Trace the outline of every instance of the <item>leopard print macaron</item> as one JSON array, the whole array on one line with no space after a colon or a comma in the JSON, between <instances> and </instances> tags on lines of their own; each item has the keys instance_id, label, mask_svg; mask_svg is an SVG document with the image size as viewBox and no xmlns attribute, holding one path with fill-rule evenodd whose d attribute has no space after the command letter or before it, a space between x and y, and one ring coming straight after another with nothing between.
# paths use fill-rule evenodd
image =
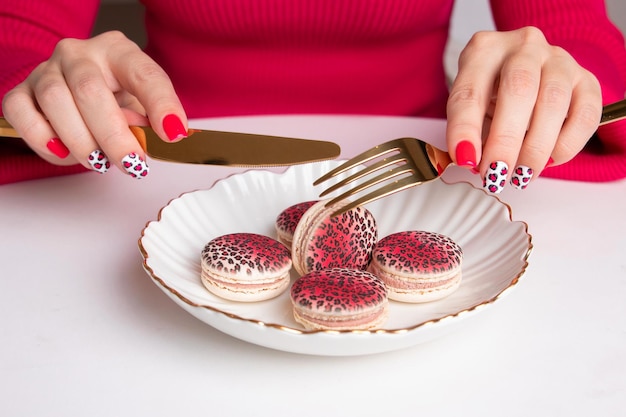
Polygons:
<instances>
[{"instance_id":1,"label":"leopard print macaron","mask_svg":"<svg viewBox=\"0 0 626 417\"><path fill-rule=\"evenodd\" d=\"M424 302L437 300L448 296L459 287L461 280L461 271L463 252L460 246L451 238L445 235L429 231L421 231L417 230L398 232L387 236L379 241L374 251L372 261L368 270L385 282L389 292L389 298L396 301L413 302Z\"/></svg>"},{"instance_id":2,"label":"leopard print macaron","mask_svg":"<svg viewBox=\"0 0 626 417\"><path fill-rule=\"evenodd\" d=\"M294 233L291 253L294 267L300 275L316 270L339 267L363 270L367 268L378 237L378 231L376 221L371 212L363 207L357 207L337 216L331 217L332 213L341 207L337 205L325 207L327 201L323 200L315 204L304 213Z\"/></svg>"},{"instance_id":3,"label":"leopard print macaron","mask_svg":"<svg viewBox=\"0 0 626 417\"><path fill-rule=\"evenodd\" d=\"M275 221L275 227L278 241L284 244L291 249L291 246L294 232L304 213L318 201L314 200L312 201L307 201L298 203L290 206L283 210L277 217Z\"/></svg>"},{"instance_id":4,"label":"leopard print macaron","mask_svg":"<svg viewBox=\"0 0 626 417\"><path fill-rule=\"evenodd\" d=\"M233 233L216 237L207 243L201 253L201 279L206 288L213 293L223 298L235 301L259 301L276 297L288 288L290 281L290 272L292 264L289 250L281 243L267 236L251 233Z\"/></svg>"},{"instance_id":5,"label":"leopard print macaron","mask_svg":"<svg viewBox=\"0 0 626 417\"><path fill-rule=\"evenodd\" d=\"M369 329L379 327L387 317L388 300L386 287L380 279L366 271L343 268L332 268L313 271L297 279L292 286L290 294L295 320L308 329L354 330L359 329Z\"/></svg>"}]
</instances>

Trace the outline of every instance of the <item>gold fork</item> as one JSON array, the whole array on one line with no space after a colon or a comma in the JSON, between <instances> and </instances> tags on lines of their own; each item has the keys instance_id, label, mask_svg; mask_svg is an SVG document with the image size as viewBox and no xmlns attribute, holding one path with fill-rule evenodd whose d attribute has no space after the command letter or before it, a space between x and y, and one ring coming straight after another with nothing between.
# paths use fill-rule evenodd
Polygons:
<instances>
[{"instance_id":1,"label":"gold fork","mask_svg":"<svg viewBox=\"0 0 626 417\"><path fill-rule=\"evenodd\" d=\"M354 169L360 165L366 166L321 192L320 197L324 197L358 180L368 178L327 202L326 207L335 204L379 184L386 183L335 211L332 216L340 214L351 209L406 189L438 178L452 162L447 152L441 150L416 138L405 137L389 141L374 147L352 158L319 178L314 182L315 186ZM615 103L604 106L600 123L602 125L626 118L626 99ZM376 175L376 172L388 168L382 173Z\"/></svg>"}]
</instances>

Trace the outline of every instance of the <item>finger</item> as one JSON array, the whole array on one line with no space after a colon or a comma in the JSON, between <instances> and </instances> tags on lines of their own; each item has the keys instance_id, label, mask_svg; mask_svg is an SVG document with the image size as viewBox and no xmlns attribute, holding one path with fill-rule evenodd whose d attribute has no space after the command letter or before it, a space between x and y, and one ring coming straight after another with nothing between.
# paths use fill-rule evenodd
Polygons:
<instances>
[{"instance_id":1,"label":"finger","mask_svg":"<svg viewBox=\"0 0 626 417\"><path fill-rule=\"evenodd\" d=\"M439 149L431 145L427 144L426 147L427 155L432 166L435 167L439 175L443 174L446 167L452 163L452 160L448 152Z\"/></svg>"},{"instance_id":2,"label":"finger","mask_svg":"<svg viewBox=\"0 0 626 417\"><path fill-rule=\"evenodd\" d=\"M74 149L77 154L89 161L89 157L96 148L102 150L108 159L129 175L135 178L144 178L149 171L143 150L129 130L126 118L119 106L116 98L104 78L100 69L93 61L82 59L74 60L68 59L63 61L61 66L73 104L63 95L56 107L47 110L55 128L64 139L70 149ZM68 113L62 125L56 122L62 120L58 109Z\"/></svg>"},{"instance_id":3,"label":"finger","mask_svg":"<svg viewBox=\"0 0 626 417\"><path fill-rule=\"evenodd\" d=\"M127 120L129 126L148 126L149 124L147 117L137 112L130 109L125 108L121 108L122 112Z\"/></svg>"},{"instance_id":4,"label":"finger","mask_svg":"<svg viewBox=\"0 0 626 417\"><path fill-rule=\"evenodd\" d=\"M78 161L86 167L103 174L109 169L110 164L105 154L99 147L89 131L76 107L65 79L56 65L48 63L45 70L40 73L34 73L33 95L48 125L56 132L58 138L52 142L54 153L62 152L71 153L74 161Z\"/></svg>"},{"instance_id":5,"label":"finger","mask_svg":"<svg viewBox=\"0 0 626 417\"><path fill-rule=\"evenodd\" d=\"M50 128L57 133L55 138L48 142L47 147L59 157L65 159L71 152L72 158L68 161L79 162L84 166L100 173L106 173L111 165L107 157L90 134L75 106L68 88L63 78L58 72L49 70L39 78L33 92L40 109L46 115L41 117Z\"/></svg>"},{"instance_id":6,"label":"finger","mask_svg":"<svg viewBox=\"0 0 626 417\"><path fill-rule=\"evenodd\" d=\"M457 165L475 169L480 161L483 129L483 121L491 99L494 82L498 74L504 56L493 45L494 39L489 32L480 32L473 36L459 58L459 69L458 74L451 88L447 106L447 144L452 158Z\"/></svg>"},{"instance_id":7,"label":"finger","mask_svg":"<svg viewBox=\"0 0 626 417\"><path fill-rule=\"evenodd\" d=\"M147 126L149 123L145 110L137 98L126 91L123 91L115 94L118 104L124 114L129 125L140 125Z\"/></svg>"},{"instance_id":8,"label":"finger","mask_svg":"<svg viewBox=\"0 0 626 417\"><path fill-rule=\"evenodd\" d=\"M77 163L77 160L71 155L69 150L36 106L32 91L26 83L22 83L6 94L2 102L3 114L31 149L43 159L55 165L72 165ZM13 111L18 108L20 111Z\"/></svg>"},{"instance_id":9,"label":"finger","mask_svg":"<svg viewBox=\"0 0 626 417\"><path fill-rule=\"evenodd\" d=\"M536 53L529 53L522 50L507 59L502 68L495 109L488 136L483 148L483 158L481 162L484 188L493 194L501 192L508 179L509 169L516 161L522 145L533 111L539 88L542 64L541 59Z\"/></svg>"},{"instance_id":10,"label":"finger","mask_svg":"<svg viewBox=\"0 0 626 417\"><path fill-rule=\"evenodd\" d=\"M165 140L172 141L177 141L187 136L187 118L181 103L174 89L172 82L163 69L155 62L138 48L130 47L113 56L111 60L111 77L118 81L121 88L128 91L137 98L145 110L153 128L158 135Z\"/></svg>"},{"instance_id":11,"label":"finger","mask_svg":"<svg viewBox=\"0 0 626 417\"><path fill-rule=\"evenodd\" d=\"M555 165L561 164L567 162L580 152L588 141L593 135L597 129L601 117L602 109L602 96L599 83L595 77L589 73L585 71L580 82L576 84L570 105L569 112L557 138L557 142L552 152L552 158Z\"/></svg>"},{"instance_id":12,"label":"finger","mask_svg":"<svg viewBox=\"0 0 626 417\"><path fill-rule=\"evenodd\" d=\"M533 177L546 166L557 141L558 136L569 109L571 99L574 74L571 58L560 52L559 48L554 48L555 54L544 64L537 99L528 130L520 150L515 167L511 173L510 181L511 185L518 189L525 189Z\"/></svg>"}]
</instances>

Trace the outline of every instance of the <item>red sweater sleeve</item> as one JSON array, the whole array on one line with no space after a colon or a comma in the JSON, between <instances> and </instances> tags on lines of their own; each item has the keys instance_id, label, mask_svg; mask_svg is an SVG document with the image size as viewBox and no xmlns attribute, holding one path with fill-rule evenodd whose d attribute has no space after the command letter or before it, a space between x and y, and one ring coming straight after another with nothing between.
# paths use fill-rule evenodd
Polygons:
<instances>
[{"instance_id":1,"label":"red sweater sleeve","mask_svg":"<svg viewBox=\"0 0 626 417\"><path fill-rule=\"evenodd\" d=\"M492 10L496 27L500 30L510 30L526 26L535 26L541 29L550 43L563 47L584 67L593 73L601 83L604 105L623 99L626 91L626 49L623 35L609 20L603 0L491 0ZM546 169L543 176L586 181L608 181L626 178L626 120L600 127L597 137L591 140L586 148L571 161L563 165Z\"/></svg>"},{"instance_id":2,"label":"red sweater sleeve","mask_svg":"<svg viewBox=\"0 0 626 417\"><path fill-rule=\"evenodd\" d=\"M99 0L49 0L45 1L33 0L0 0L0 97L20 82L40 63L47 59L60 39L69 37L78 38L85 38L90 35L97 13ZM84 171L83 166L63 167L49 164L13 141L0 140L0 184L55 175L60 175Z\"/></svg>"}]
</instances>

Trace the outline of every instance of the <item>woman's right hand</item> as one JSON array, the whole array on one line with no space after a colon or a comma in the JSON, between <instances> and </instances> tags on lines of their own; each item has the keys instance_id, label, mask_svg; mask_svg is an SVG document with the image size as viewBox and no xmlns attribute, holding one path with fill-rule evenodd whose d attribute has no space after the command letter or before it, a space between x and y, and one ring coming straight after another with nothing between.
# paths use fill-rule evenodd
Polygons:
<instances>
[{"instance_id":1,"label":"woman's right hand","mask_svg":"<svg viewBox=\"0 0 626 417\"><path fill-rule=\"evenodd\" d=\"M60 41L49 59L37 66L25 80L7 93L1 103L4 116L33 150L45 160L58 165L82 164L87 168L102 172L112 163L133 177L142 178L148 173L144 152L128 127L130 124L143 125L150 124L162 139L172 141L185 137L187 121L183 108L165 71L135 44L119 32L112 31L87 40L65 39Z\"/></svg>"}]
</instances>

